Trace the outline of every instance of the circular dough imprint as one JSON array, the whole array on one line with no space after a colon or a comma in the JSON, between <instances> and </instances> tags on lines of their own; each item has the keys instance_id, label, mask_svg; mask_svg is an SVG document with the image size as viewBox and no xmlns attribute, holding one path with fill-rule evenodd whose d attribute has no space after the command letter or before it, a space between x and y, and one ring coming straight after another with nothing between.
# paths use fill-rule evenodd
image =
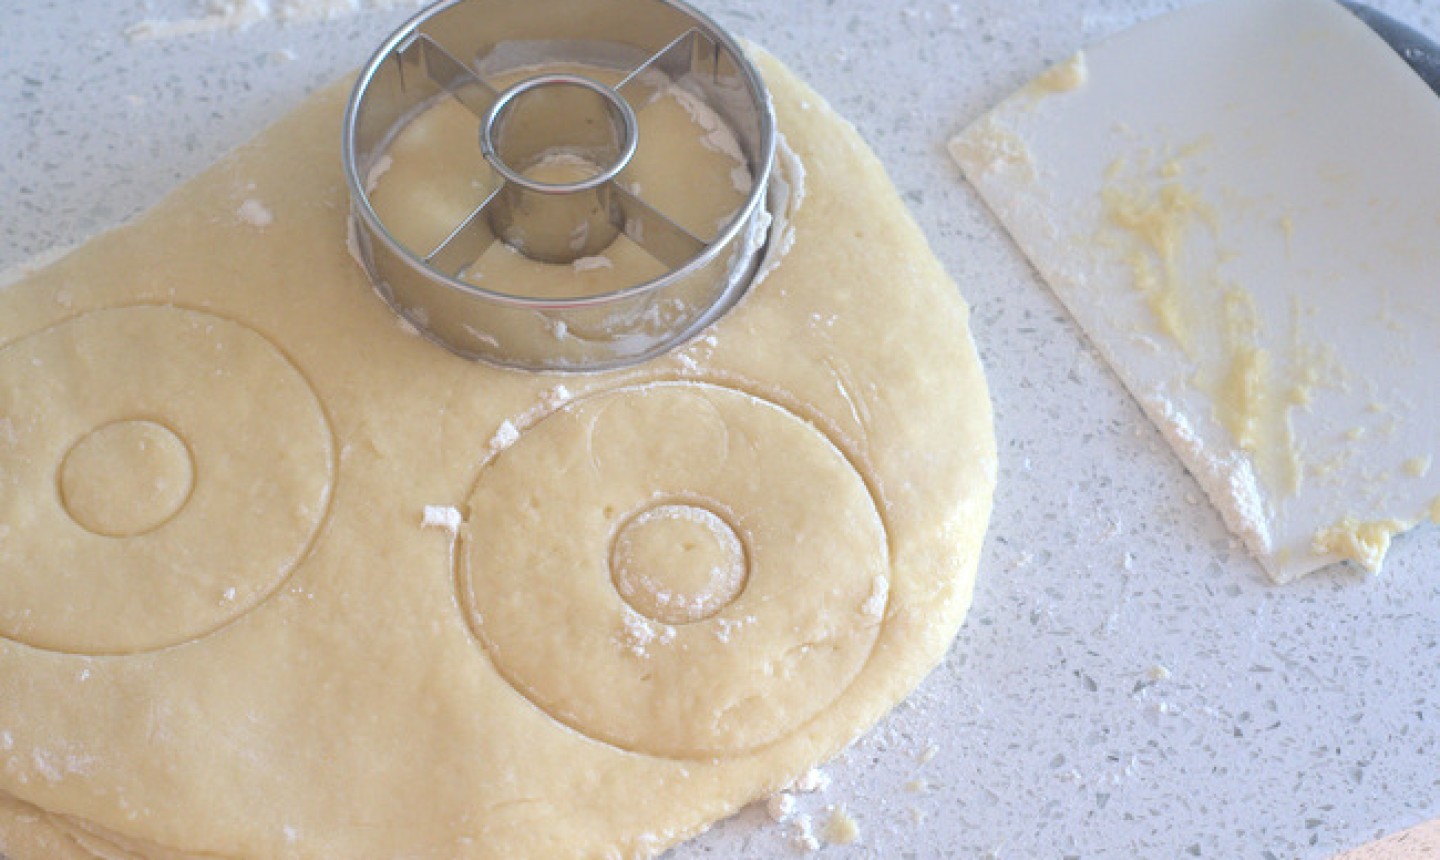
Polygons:
<instances>
[{"instance_id":1,"label":"circular dough imprint","mask_svg":"<svg viewBox=\"0 0 1440 860\"><path fill-rule=\"evenodd\" d=\"M188 499L193 486L194 473L193 460L183 440L168 428L150 421L117 421L100 427L77 442L64 457L59 476L62 501L68 513L80 525L95 534L113 537L131 537L153 530L171 519Z\"/></svg>"},{"instance_id":2,"label":"circular dough imprint","mask_svg":"<svg viewBox=\"0 0 1440 860\"><path fill-rule=\"evenodd\" d=\"M741 594L747 579L747 557L741 540L724 517L704 507L682 504L661 504L641 511L627 521L617 532L611 554L611 575L617 590L630 606L651 619L668 624L692 623L712 617Z\"/></svg>"},{"instance_id":3,"label":"circular dough imprint","mask_svg":"<svg viewBox=\"0 0 1440 860\"><path fill-rule=\"evenodd\" d=\"M0 593L0 635L37 647L72 653L132 653L179 643L209 633L252 608L277 587L307 552L327 511L332 479L332 434L318 399L300 372L263 336L244 325L206 313L167 307L141 306L93 311L0 348Z\"/></svg>"},{"instance_id":4,"label":"circular dough imprint","mask_svg":"<svg viewBox=\"0 0 1440 860\"><path fill-rule=\"evenodd\" d=\"M865 481L834 444L815 427L775 404L734 389L691 382L667 382L624 388L572 402L534 425L484 467L471 496L459 574L473 628L504 678L551 717L594 739L634 752L674 758L711 758L742 753L779 739L817 714L840 694L868 660L883 617L872 596L885 585L889 562L885 528ZM698 552L699 566L683 569L686 545Z\"/></svg>"}]
</instances>

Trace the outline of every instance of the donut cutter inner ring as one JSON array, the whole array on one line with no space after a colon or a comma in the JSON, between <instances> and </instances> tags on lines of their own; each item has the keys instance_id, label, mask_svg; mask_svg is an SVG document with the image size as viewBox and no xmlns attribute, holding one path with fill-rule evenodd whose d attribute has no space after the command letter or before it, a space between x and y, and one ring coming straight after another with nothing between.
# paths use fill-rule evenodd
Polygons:
<instances>
[{"instance_id":1,"label":"donut cutter inner ring","mask_svg":"<svg viewBox=\"0 0 1440 860\"><path fill-rule=\"evenodd\" d=\"M774 119L763 81L733 39L707 18L679 0L448 0L420 13L389 38L361 73L346 112L342 154L350 194L356 249L376 287L396 311L432 339L463 356L533 370L599 370L649 359L684 341L724 313L743 293L760 261L769 222L765 206L775 147ZM698 99L731 129L753 182L739 209L709 241L693 234L616 180L635 154L640 135L637 115L653 95L656 79L672 83ZM444 96L453 98L480 118L479 148L500 182L435 248L407 248L387 229L371 202L366 179L401 129ZM607 293L556 299L483 288L461 279L465 269L497 240L538 263L565 264L601 252L622 233L662 265L664 275ZM559 153L594 168L575 181L540 181L526 171ZM620 80L613 87L571 70L578 67L610 69ZM501 91L486 80L519 71L529 76Z\"/></svg>"}]
</instances>

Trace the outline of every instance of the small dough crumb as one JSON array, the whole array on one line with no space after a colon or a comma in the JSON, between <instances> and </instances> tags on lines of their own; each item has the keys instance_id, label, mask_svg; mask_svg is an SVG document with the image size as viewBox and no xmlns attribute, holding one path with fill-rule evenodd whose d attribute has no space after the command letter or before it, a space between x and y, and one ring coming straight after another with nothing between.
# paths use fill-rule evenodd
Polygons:
<instances>
[{"instance_id":1,"label":"small dough crumb","mask_svg":"<svg viewBox=\"0 0 1440 860\"><path fill-rule=\"evenodd\" d=\"M1408 459L1403 465L1406 473L1415 478L1423 478L1427 476L1431 468L1433 460L1433 455L1426 455Z\"/></svg>"},{"instance_id":2,"label":"small dough crumb","mask_svg":"<svg viewBox=\"0 0 1440 860\"><path fill-rule=\"evenodd\" d=\"M1347 516L1334 526L1320 531L1315 535L1312 548L1317 554L1333 554L1359 563L1372 574L1379 571L1394 535L1406 530L1407 524L1391 519L1362 522Z\"/></svg>"},{"instance_id":3,"label":"small dough crumb","mask_svg":"<svg viewBox=\"0 0 1440 860\"><path fill-rule=\"evenodd\" d=\"M843 806L837 806L831 812L824 829L824 837L829 844L848 845L858 842L861 835L858 823Z\"/></svg>"}]
</instances>

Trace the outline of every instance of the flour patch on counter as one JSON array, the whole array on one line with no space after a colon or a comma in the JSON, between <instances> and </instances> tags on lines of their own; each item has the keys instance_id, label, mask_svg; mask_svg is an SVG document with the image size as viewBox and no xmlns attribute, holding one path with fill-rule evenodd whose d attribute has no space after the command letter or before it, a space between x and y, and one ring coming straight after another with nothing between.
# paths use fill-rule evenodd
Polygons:
<instances>
[{"instance_id":1,"label":"flour patch on counter","mask_svg":"<svg viewBox=\"0 0 1440 860\"><path fill-rule=\"evenodd\" d=\"M124 34L131 43L227 32L239 32L258 24L271 22L285 24L331 20L359 13L422 6L426 0L206 0L198 5L198 14L192 17L172 19L146 19L126 27Z\"/></svg>"},{"instance_id":2,"label":"flour patch on counter","mask_svg":"<svg viewBox=\"0 0 1440 860\"><path fill-rule=\"evenodd\" d=\"M1190 470L1220 512L1228 527L1239 536L1257 559L1268 559L1272 546L1270 516L1253 466L1248 458L1236 450L1220 455L1209 449L1185 417L1168 398L1158 392L1139 399L1143 408Z\"/></svg>"}]
</instances>

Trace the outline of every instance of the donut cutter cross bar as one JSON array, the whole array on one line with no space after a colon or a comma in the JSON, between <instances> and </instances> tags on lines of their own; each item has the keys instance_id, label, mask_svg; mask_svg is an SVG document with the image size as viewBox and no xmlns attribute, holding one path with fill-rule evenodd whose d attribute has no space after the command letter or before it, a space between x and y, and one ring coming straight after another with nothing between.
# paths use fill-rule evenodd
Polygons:
<instances>
[{"instance_id":1,"label":"donut cutter cross bar","mask_svg":"<svg viewBox=\"0 0 1440 860\"><path fill-rule=\"evenodd\" d=\"M764 205L776 146L773 114L762 80L734 40L705 16L677 0L449 0L416 15L384 44L361 73L346 113L342 153L351 199L356 250L378 290L396 311L431 338L462 356L532 370L598 370L646 360L685 340L724 313L744 291L759 264L770 219ZM729 125L753 182L738 210L710 240L696 236L617 181L640 141L638 114L657 92L656 80L682 88ZM420 113L443 98L453 98L480 119L479 147L499 183L435 248L407 248L388 230L370 200L366 178L399 132ZM466 270L496 241L540 264L566 264L601 252L623 234L661 264L663 275L602 294L558 298L526 296L522 283L485 289L463 279ZM558 160L573 168L559 179L535 169ZM603 68L619 83L607 86L583 72ZM492 87L491 80L516 78L509 88ZM456 176L455 183L472 183L476 177Z\"/></svg>"}]
</instances>

